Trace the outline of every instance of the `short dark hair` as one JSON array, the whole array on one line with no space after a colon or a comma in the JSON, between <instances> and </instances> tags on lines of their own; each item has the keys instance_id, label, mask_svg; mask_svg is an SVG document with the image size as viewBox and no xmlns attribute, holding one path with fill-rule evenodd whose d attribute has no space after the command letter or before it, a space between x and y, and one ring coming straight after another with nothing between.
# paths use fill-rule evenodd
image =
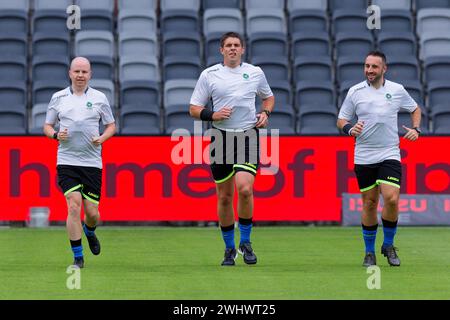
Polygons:
<instances>
[{"instance_id":1,"label":"short dark hair","mask_svg":"<svg viewBox=\"0 0 450 320\"><path fill-rule=\"evenodd\" d=\"M386 57L384 53L380 51L376 50L370 52L366 55L366 59L369 56L373 56L380 57L385 65L386 63Z\"/></svg>"},{"instance_id":2,"label":"short dark hair","mask_svg":"<svg viewBox=\"0 0 450 320\"><path fill-rule=\"evenodd\" d=\"M224 34L223 34L220 40L220 45L223 49L226 39L231 38L238 38L240 41L242 47L244 47L244 40L242 36L239 33L235 32L228 32Z\"/></svg>"}]
</instances>

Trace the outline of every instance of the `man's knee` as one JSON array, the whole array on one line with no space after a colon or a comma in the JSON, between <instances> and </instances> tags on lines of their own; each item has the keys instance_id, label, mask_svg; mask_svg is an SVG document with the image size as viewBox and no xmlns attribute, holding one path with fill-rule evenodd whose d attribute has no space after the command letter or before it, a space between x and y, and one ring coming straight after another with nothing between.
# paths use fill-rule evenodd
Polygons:
<instances>
[{"instance_id":1,"label":"man's knee","mask_svg":"<svg viewBox=\"0 0 450 320\"><path fill-rule=\"evenodd\" d=\"M368 212L373 212L377 210L378 203L377 199L371 198L365 198L364 200L363 198L363 203L364 209Z\"/></svg>"},{"instance_id":2,"label":"man's knee","mask_svg":"<svg viewBox=\"0 0 450 320\"><path fill-rule=\"evenodd\" d=\"M249 198L253 196L253 188L251 184L245 184L238 187L238 193L240 197L245 199Z\"/></svg>"},{"instance_id":3,"label":"man's knee","mask_svg":"<svg viewBox=\"0 0 450 320\"><path fill-rule=\"evenodd\" d=\"M384 205L390 207L396 207L398 206L399 198L397 194L389 194L385 196L384 197Z\"/></svg>"},{"instance_id":4,"label":"man's knee","mask_svg":"<svg viewBox=\"0 0 450 320\"><path fill-rule=\"evenodd\" d=\"M223 206L227 206L232 205L233 200L233 196L232 194L227 192L223 192L223 193L218 194L218 199L219 205Z\"/></svg>"},{"instance_id":5,"label":"man's knee","mask_svg":"<svg viewBox=\"0 0 450 320\"><path fill-rule=\"evenodd\" d=\"M81 208L81 201L73 198L68 200L68 211L70 215L74 215L77 216L80 214Z\"/></svg>"}]
</instances>

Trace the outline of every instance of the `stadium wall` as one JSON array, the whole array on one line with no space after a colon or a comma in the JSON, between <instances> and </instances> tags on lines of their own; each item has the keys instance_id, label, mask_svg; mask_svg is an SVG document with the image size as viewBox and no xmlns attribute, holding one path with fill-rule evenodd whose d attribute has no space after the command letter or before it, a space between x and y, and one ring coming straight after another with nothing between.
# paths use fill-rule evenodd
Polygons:
<instances>
[{"instance_id":1,"label":"stadium wall","mask_svg":"<svg viewBox=\"0 0 450 320\"><path fill-rule=\"evenodd\" d=\"M176 139L167 136L133 137L117 136L108 141L103 147L103 185L100 212L102 221L217 221L215 190L207 164L203 163L202 157L207 154L208 141L201 138L187 137ZM342 193L359 193L353 170L353 154L354 140L349 137L330 137L282 136L277 141L263 138L261 156L263 171L257 176L255 186L255 221L322 221L341 222ZM66 217L66 204L57 184L56 175L56 142L43 137L10 137L0 137L0 221L27 221L30 207L48 207L50 211L50 221L64 221ZM450 137L420 137L419 142L411 142L401 139L403 173L402 194L450 194L450 156L446 149L450 142Z\"/></svg>"}]
</instances>

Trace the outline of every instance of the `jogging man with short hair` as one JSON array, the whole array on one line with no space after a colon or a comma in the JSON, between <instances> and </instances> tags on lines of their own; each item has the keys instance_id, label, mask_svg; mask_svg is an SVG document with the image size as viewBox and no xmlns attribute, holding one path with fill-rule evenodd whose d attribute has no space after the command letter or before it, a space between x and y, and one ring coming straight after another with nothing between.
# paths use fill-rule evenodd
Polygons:
<instances>
[{"instance_id":1,"label":"jogging man with short hair","mask_svg":"<svg viewBox=\"0 0 450 320\"><path fill-rule=\"evenodd\" d=\"M190 101L190 113L194 118L212 122L213 132L210 148L211 162L210 168L215 181L218 200L218 216L223 239L226 247L222 266L234 265L237 254L235 247L234 232L235 218L233 204L235 185L238 193L238 200L237 211L239 219L240 240L239 251L243 256L244 262L248 264L256 264L257 258L250 243L250 236L252 228L253 208L253 186L259 163L259 138L258 129L267 125L269 116L273 109L275 99L261 68L242 62L241 58L245 51L243 37L237 33L231 32L224 34L221 39L220 51L223 56L223 62L212 66L204 70L200 76ZM261 113L257 114L255 103L256 94L263 100ZM212 98L212 110L205 108Z\"/></svg>"},{"instance_id":2,"label":"jogging man with short hair","mask_svg":"<svg viewBox=\"0 0 450 320\"><path fill-rule=\"evenodd\" d=\"M48 107L45 124L43 129L46 136L58 140L57 168L58 182L66 198L68 209L68 214L66 225L69 238L74 257L73 265L84 268L84 261L82 243L82 229L86 236L92 253L97 256L100 252L100 243L96 237L95 230L99 220L98 206L100 201L102 178L102 144L115 134L115 120L107 98L103 93L88 86L91 75L91 69L89 61L82 57L77 57L71 61L69 73L71 85L63 90L56 92L52 97ZM105 125L104 133L99 135L99 120ZM80 214L83 204L85 217L83 225L81 223ZM54 126L59 120L59 131L55 131Z\"/></svg>"},{"instance_id":3,"label":"jogging man with short hair","mask_svg":"<svg viewBox=\"0 0 450 320\"><path fill-rule=\"evenodd\" d=\"M404 138L411 141L416 141L420 134L421 111L418 105L410 96L402 85L385 79L384 76L387 68L385 55L377 50L368 54L365 60L364 69L366 80L350 88L338 115L337 126L347 134L356 138L354 161L354 169L362 196L363 203L362 220L362 230L366 254L362 265L366 267L376 265L375 242L378 224L377 215L377 209L380 192L384 201L382 216L384 239L381 251L391 266L400 266L400 260L394 246L394 238L397 229L398 215L398 206L402 173L399 144L397 115L401 108L411 111L412 128L402 126L406 131ZM349 122L356 116L358 121L354 126Z\"/></svg>"}]
</instances>

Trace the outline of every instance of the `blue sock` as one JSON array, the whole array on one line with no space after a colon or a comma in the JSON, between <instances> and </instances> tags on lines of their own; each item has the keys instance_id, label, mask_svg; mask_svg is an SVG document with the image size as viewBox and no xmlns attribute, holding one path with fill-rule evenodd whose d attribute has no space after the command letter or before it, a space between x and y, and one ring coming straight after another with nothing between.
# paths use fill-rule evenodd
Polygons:
<instances>
[{"instance_id":1,"label":"blue sock","mask_svg":"<svg viewBox=\"0 0 450 320\"><path fill-rule=\"evenodd\" d=\"M222 236L226 246L226 248L235 248L234 235L234 223L233 225L224 227L221 226L221 228Z\"/></svg>"},{"instance_id":2,"label":"blue sock","mask_svg":"<svg viewBox=\"0 0 450 320\"><path fill-rule=\"evenodd\" d=\"M366 226L362 225L363 230L362 230L364 242L365 242L365 251L366 253L370 252L374 253L375 251L375 245L377 230L378 224L374 226Z\"/></svg>"},{"instance_id":3,"label":"blue sock","mask_svg":"<svg viewBox=\"0 0 450 320\"><path fill-rule=\"evenodd\" d=\"M74 255L74 258L78 258L83 257L83 248L81 244L81 239L77 240L70 240L71 246L72 251Z\"/></svg>"},{"instance_id":4,"label":"blue sock","mask_svg":"<svg viewBox=\"0 0 450 320\"><path fill-rule=\"evenodd\" d=\"M83 224L83 228L85 235L89 237L95 235L95 231L96 227L89 227L85 224Z\"/></svg>"},{"instance_id":5,"label":"blue sock","mask_svg":"<svg viewBox=\"0 0 450 320\"><path fill-rule=\"evenodd\" d=\"M252 228L252 218L249 219L239 218L240 241L240 244L246 243L250 243L250 236Z\"/></svg>"},{"instance_id":6,"label":"blue sock","mask_svg":"<svg viewBox=\"0 0 450 320\"><path fill-rule=\"evenodd\" d=\"M383 243L383 247L386 247L394 244L394 239L397 229L397 221L393 222L382 219L383 225L384 239Z\"/></svg>"}]
</instances>

